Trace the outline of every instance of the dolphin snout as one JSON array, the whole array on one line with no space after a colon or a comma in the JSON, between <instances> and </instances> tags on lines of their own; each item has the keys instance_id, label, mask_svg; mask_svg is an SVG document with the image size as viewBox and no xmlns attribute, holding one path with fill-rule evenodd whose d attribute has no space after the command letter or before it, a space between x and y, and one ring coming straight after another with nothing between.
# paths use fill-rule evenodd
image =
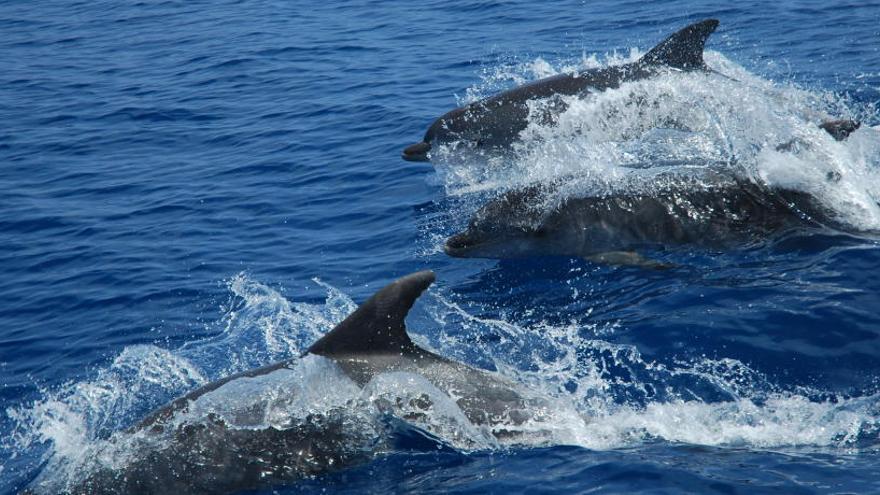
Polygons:
<instances>
[{"instance_id":1,"label":"dolphin snout","mask_svg":"<svg viewBox=\"0 0 880 495\"><path fill-rule=\"evenodd\" d=\"M449 237L446 241L444 248L445 253L451 256L456 256L460 257L464 255L467 250L473 245L473 242L465 232L460 232L462 233L455 234Z\"/></svg>"},{"instance_id":2,"label":"dolphin snout","mask_svg":"<svg viewBox=\"0 0 880 495\"><path fill-rule=\"evenodd\" d=\"M419 142L405 148L402 153L402 159L409 161L429 161L427 154L431 147L430 143L424 142Z\"/></svg>"}]
</instances>

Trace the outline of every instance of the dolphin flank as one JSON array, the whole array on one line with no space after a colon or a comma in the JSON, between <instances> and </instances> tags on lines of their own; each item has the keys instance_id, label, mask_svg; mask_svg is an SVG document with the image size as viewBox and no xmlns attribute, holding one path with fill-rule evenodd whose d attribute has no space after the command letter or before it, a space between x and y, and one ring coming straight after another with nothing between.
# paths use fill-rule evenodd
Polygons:
<instances>
[{"instance_id":1,"label":"dolphin flank","mask_svg":"<svg viewBox=\"0 0 880 495\"><path fill-rule=\"evenodd\" d=\"M220 414L194 415L194 405L210 393L237 381L262 377L292 367L306 356L317 356L328 361L359 387L365 387L376 375L395 372L421 376L455 403L470 423L500 438L514 434L510 429L531 419L539 420L540 398L519 392L514 383L494 373L477 369L442 357L418 346L407 335L404 319L416 300L436 278L432 271L422 271L400 278L377 292L331 331L318 340L300 357L234 375L206 385L176 400L149 415L122 435L141 440L145 447L122 466L94 468L83 480L64 489L64 493L84 494L137 493L141 494L174 493L221 493L275 486L368 460L382 448L378 447L371 451L350 447L352 425L345 417L331 414L288 418L282 427L237 428ZM425 394L416 399L420 407L430 412L432 398ZM30 492L41 493L45 488L35 483ZM388 411L380 404L376 404L379 411ZM160 437L164 442L150 441Z\"/></svg>"},{"instance_id":2,"label":"dolphin flank","mask_svg":"<svg viewBox=\"0 0 880 495\"><path fill-rule=\"evenodd\" d=\"M705 42L718 26L719 20L707 19L690 25L678 31L657 45L640 59L632 63L553 76L520 86L491 97L452 110L434 121L421 141L405 148L401 158L410 161L429 161L429 151L437 144L459 142L478 148L498 148L510 145L529 124L529 100L546 99L560 95L565 96L580 95L619 87L622 83L648 78L664 70L699 70L707 68L702 58ZM565 109L563 101L556 101L550 108L549 119Z\"/></svg>"},{"instance_id":3,"label":"dolphin flank","mask_svg":"<svg viewBox=\"0 0 880 495\"><path fill-rule=\"evenodd\" d=\"M562 183L534 185L509 191L488 202L474 214L465 230L449 237L444 246L445 253L456 257L511 258L554 255L587 258L602 263L656 267L660 265L639 256L639 250L689 245L709 249L721 249L747 245L786 231L830 228L847 230L819 200L806 192L764 185L726 173L711 171L701 176L661 175L653 179L653 187L648 192L621 192L608 195L556 198L555 194Z\"/></svg>"}]
</instances>

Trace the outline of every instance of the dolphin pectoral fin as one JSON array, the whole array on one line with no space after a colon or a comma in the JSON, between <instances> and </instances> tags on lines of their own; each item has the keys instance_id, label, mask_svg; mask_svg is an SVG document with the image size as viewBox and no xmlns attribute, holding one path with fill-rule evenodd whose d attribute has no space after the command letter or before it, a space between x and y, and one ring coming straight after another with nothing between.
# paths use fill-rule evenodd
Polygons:
<instances>
[{"instance_id":1,"label":"dolphin pectoral fin","mask_svg":"<svg viewBox=\"0 0 880 495\"><path fill-rule=\"evenodd\" d=\"M706 69L703 57L704 46L706 41L719 25L719 21L715 19L709 19L689 25L675 33L649 51L638 63L646 65L661 65L685 70Z\"/></svg>"},{"instance_id":2,"label":"dolphin pectoral fin","mask_svg":"<svg viewBox=\"0 0 880 495\"><path fill-rule=\"evenodd\" d=\"M663 270L675 268L676 265L655 260L646 257L634 251L613 251L609 252L599 253L585 257L589 261L602 264L622 266L628 266L656 270Z\"/></svg>"},{"instance_id":3,"label":"dolphin pectoral fin","mask_svg":"<svg viewBox=\"0 0 880 495\"><path fill-rule=\"evenodd\" d=\"M365 354L373 353L378 354L388 353L399 354L424 353L411 340L407 334L404 320L416 300L435 280L433 271L427 270L408 275L393 282L376 293L330 332L313 344L305 353L328 357Z\"/></svg>"}]
</instances>

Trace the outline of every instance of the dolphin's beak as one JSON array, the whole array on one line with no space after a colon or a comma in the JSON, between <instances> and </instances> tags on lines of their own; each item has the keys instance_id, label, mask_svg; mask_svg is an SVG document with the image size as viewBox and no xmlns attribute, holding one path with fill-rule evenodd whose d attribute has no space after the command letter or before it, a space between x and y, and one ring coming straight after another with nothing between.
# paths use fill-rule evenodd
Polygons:
<instances>
[{"instance_id":1,"label":"dolphin's beak","mask_svg":"<svg viewBox=\"0 0 880 495\"><path fill-rule=\"evenodd\" d=\"M463 257L467 256L467 251L474 246L473 245L472 239L470 239L466 232L462 232L453 235L448 238L444 246L445 253L454 257Z\"/></svg>"},{"instance_id":2,"label":"dolphin's beak","mask_svg":"<svg viewBox=\"0 0 880 495\"><path fill-rule=\"evenodd\" d=\"M426 142L419 142L405 148L402 153L402 159L409 161L419 161L424 162L429 160L427 153L431 150L431 145Z\"/></svg>"}]
</instances>

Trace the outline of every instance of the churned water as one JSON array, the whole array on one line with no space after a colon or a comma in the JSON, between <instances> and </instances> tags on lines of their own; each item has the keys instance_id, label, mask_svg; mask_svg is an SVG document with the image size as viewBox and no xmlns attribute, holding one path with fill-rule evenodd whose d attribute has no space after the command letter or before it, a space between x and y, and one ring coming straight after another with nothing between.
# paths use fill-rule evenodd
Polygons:
<instances>
[{"instance_id":1,"label":"churned water","mask_svg":"<svg viewBox=\"0 0 880 495\"><path fill-rule=\"evenodd\" d=\"M412 271L431 267L439 278L407 320L414 340L442 355L500 374L553 401L540 431L526 432L511 443L473 427L450 400L410 425L389 427L369 401L392 394L435 394L430 385L410 376L384 375L362 390L322 359L307 359L271 379L224 389L199 405L208 412L259 402L266 413L248 428L270 428L323 409L346 408L351 447L368 449L376 436L391 435L391 448L363 463L276 489L282 493L319 492L880 493L880 248L872 232L880 229L880 3L794 3L478 2L20 2L0 4L0 253L0 493L15 493L28 486L54 494L98 466L122 465L136 447L123 430L174 397L228 374L297 356L386 282ZM502 261L448 258L441 245L485 200L524 184L564 180L559 196L653 189L657 172L696 173L708 167L724 167L743 177L810 193L853 233L817 232L776 238L724 252L685 248L652 254L677 266L663 271L603 266L582 259L540 258ZM670 73L583 100L572 99L554 126L532 121L511 153L498 157L463 156L439 149L434 164L403 162L399 151L419 139L433 119L455 106L540 77L635 60L655 43L689 22L709 17L722 21L708 44L709 73ZM824 117L851 118L864 125L839 143L811 124Z\"/></svg>"}]
</instances>

